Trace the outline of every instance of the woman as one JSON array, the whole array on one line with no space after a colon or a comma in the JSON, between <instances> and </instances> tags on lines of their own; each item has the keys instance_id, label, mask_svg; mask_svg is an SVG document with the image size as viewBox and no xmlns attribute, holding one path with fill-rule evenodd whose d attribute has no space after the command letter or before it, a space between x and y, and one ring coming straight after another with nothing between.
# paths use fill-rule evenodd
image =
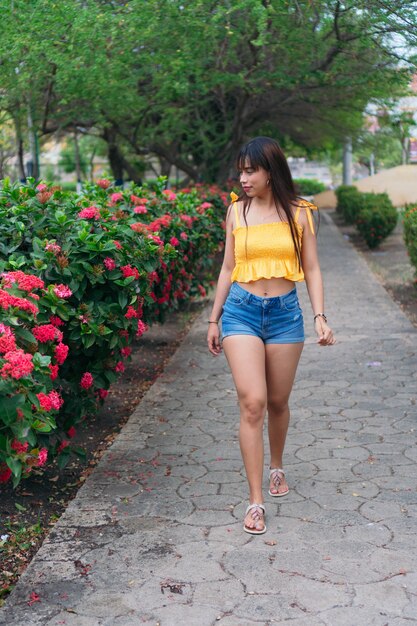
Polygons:
<instances>
[{"instance_id":1,"label":"woman","mask_svg":"<svg viewBox=\"0 0 417 626\"><path fill-rule=\"evenodd\" d=\"M239 198L235 195L227 213L225 254L217 285L215 298L208 324L208 348L213 355L219 355L223 347L236 386L240 408L239 442L249 485L249 501L244 520L244 530L251 534L262 534L266 531L262 487L264 461L263 440L263 424L267 410L270 453L269 496L284 497L289 491L283 468L283 453L289 421L288 403L304 341L303 319L294 283L306 279L318 341L323 346L335 344L335 340L324 313L323 288L311 211L315 206L297 197L290 171L283 152L275 140L260 136L250 141L241 150L237 162L243 192ZM218 324L221 316L222 326L222 344Z\"/></svg>"}]
</instances>

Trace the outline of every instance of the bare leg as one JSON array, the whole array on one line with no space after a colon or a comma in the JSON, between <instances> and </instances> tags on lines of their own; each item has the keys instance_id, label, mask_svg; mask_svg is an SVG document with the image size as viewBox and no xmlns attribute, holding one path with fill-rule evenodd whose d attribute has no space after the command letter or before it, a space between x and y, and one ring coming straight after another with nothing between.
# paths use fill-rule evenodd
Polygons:
<instances>
[{"instance_id":1,"label":"bare leg","mask_svg":"<svg viewBox=\"0 0 417 626\"><path fill-rule=\"evenodd\" d=\"M240 446L249 485L250 496L249 494L250 503L263 504L262 486L264 458L263 441L263 427L266 411L267 395L265 373L265 346L260 338L249 335L237 335L228 337L223 340L223 348L231 370L237 391L240 408L240 423L239 436ZM246 527L260 529L264 526L263 520L254 521L250 513L245 518Z\"/></svg>"},{"instance_id":2,"label":"bare leg","mask_svg":"<svg viewBox=\"0 0 417 626\"><path fill-rule=\"evenodd\" d=\"M294 380L296 371L303 347L302 342L294 344L269 344L265 345L266 353L266 369L268 417L268 430L271 460L270 468L283 468L283 455L290 415L288 403ZM284 493L289 489L284 476L277 487L271 479L270 484L270 493Z\"/></svg>"}]
</instances>

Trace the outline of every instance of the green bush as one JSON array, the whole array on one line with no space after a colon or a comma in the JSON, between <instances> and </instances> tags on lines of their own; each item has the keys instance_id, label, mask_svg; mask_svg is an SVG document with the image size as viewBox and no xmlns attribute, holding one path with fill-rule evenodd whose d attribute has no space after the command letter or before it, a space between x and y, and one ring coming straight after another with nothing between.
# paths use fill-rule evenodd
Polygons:
<instances>
[{"instance_id":1,"label":"green bush","mask_svg":"<svg viewBox=\"0 0 417 626\"><path fill-rule=\"evenodd\" d=\"M407 248L411 263L413 264L415 268L417 274L417 206L409 206L405 209L403 218L404 230L404 240Z\"/></svg>"},{"instance_id":2,"label":"green bush","mask_svg":"<svg viewBox=\"0 0 417 626\"><path fill-rule=\"evenodd\" d=\"M396 209L392 204L387 194L362 193L362 207L356 220L356 226L359 232L365 240L369 248L376 248L394 229L398 220L398 213Z\"/></svg>"},{"instance_id":3,"label":"green bush","mask_svg":"<svg viewBox=\"0 0 417 626\"><path fill-rule=\"evenodd\" d=\"M326 185L316 179L299 178L301 179L293 179L298 193L303 196L311 196L326 190L327 189Z\"/></svg>"},{"instance_id":4,"label":"green bush","mask_svg":"<svg viewBox=\"0 0 417 626\"><path fill-rule=\"evenodd\" d=\"M54 297L65 298L59 303L43 294L40 301L50 303L39 311L38 319L16 320L15 307L7 307L0 322L6 328L23 327L28 342L33 325L56 324L60 342L68 348L65 360L59 363L59 372L54 372L54 388L63 400L48 432L44 429L36 434L37 441L31 441L13 430L20 417L20 402L15 407L9 379L0 390L0 412L7 415L9 434L0 441L0 480L7 480L12 472L15 485L21 476L25 458L33 457L35 449L45 449L41 456L43 462L46 453L59 454L64 463L71 451L67 437L84 420L95 413L110 387L124 369L124 361L131 352L130 344L155 321L162 322L168 314L196 297L205 296L217 270L214 259L224 237L222 224L228 199L216 188L190 189L176 192L164 189L163 179L155 189L133 187L124 191L116 191L107 180L98 181L98 185L86 184L82 196L43 184L13 185L6 179L0 191L0 272L20 272L19 276L30 274L42 280L48 293L51 285L58 288ZM36 393L42 393L28 371L28 379L19 379L19 384L28 386L27 420L37 413ZM13 436L19 440L15 444L22 455L20 466L14 458ZM11 332L0 327L0 339L7 343ZM46 372L46 360L43 355L39 362L39 375ZM41 351L33 339L31 351ZM5 412L2 401L12 408ZM36 293L27 296L36 300Z\"/></svg>"},{"instance_id":5,"label":"green bush","mask_svg":"<svg viewBox=\"0 0 417 626\"><path fill-rule=\"evenodd\" d=\"M336 189L337 203L336 211L340 213L347 224L354 224L363 206L363 195L355 186L341 185Z\"/></svg>"}]
</instances>

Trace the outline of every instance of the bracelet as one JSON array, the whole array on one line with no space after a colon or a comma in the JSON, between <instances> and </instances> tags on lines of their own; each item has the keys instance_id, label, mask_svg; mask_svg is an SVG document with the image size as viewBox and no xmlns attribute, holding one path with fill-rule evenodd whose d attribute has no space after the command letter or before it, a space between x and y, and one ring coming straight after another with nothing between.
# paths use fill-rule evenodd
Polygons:
<instances>
[{"instance_id":1,"label":"bracelet","mask_svg":"<svg viewBox=\"0 0 417 626\"><path fill-rule=\"evenodd\" d=\"M217 324L220 322L216 321L208 321L208 324L212 324L213 323Z\"/></svg>"},{"instance_id":2,"label":"bracelet","mask_svg":"<svg viewBox=\"0 0 417 626\"><path fill-rule=\"evenodd\" d=\"M322 317L327 324L327 318L325 314L323 313L317 313L314 317L313 321L315 322L318 317Z\"/></svg>"}]
</instances>

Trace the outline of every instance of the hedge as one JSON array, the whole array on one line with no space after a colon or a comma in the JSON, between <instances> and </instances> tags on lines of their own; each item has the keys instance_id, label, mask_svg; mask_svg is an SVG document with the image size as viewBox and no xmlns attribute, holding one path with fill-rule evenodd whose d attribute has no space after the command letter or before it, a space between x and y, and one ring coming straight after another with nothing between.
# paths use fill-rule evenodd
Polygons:
<instances>
[{"instance_id":1,"label":"hedge","mask_svg":"<svg viewBox=\"0 0 417 626\"><path fill-rule=\"evenodd\" d=\"M417 206L407 206L404 212L403 218L404 232L404 240L407 248L411 263L413 264L417 274Z\"/></svg>"},{"instance_id":2,"label":"hedge","mask_svg":"<svg viewBox=\"0 0 417 626\"><path fill-rule=\"evenodd\" d=\"M40 466L49 458L56 456L63 467L72 453L82 453L69 443L79 424L96 412L123 368L134 340L140 337L153 322L162 322L169 312L182 306L191 299L205 295L217 272L214 258L222 246L226 195L215 187L202 187L175 192L165 189L161 179L155 189L133 187L127 191L114 190L106 179L86 186L81 195L42 184L12 184L6 179L0 191L0 271L3 275L0 291L0 483L12 478L15 485L36 466Z\"/></svg>"},{"instance_id":3,"label":"hedge","mask_svg":"<svg viewBox=\"0 0 417 626\"><path fill-rule=\"evenodd\" d=\"M326 185L316 179L298 178L300 179L293 179L298 193L303 196L311 196L326 190L327 189Z\"/></svg>"}]
</instances>

